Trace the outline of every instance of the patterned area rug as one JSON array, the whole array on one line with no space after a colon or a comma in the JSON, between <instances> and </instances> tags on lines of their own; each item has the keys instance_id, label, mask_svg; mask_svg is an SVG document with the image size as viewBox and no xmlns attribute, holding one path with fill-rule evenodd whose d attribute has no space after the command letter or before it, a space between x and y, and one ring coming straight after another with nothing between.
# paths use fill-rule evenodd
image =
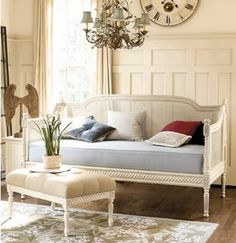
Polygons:
<instances>
[{"instance_id":1,"label":"patterned area rug","mask_svg":"<svg viewBox=\"0 0 236 243\"><path fill-rule=\"evenodd\" d=\"M45 243L83 242L94 242L98 243L105 242L130 242L134 243L145 242L164 242L175 243L173 242L190 243L195 242L202 243L207 241L216 228L217 224L201 222L176 220L150 217L134 216L130 215L114 214L114 223L113 227L108 228L107 218L107 214L105 213L76 209L71 209L70 224L70 236L65 238L63 233L64 227L63 216L63 212L61 208L52 211L50 207L19 203L14 203L13 214L13 219L7 219L7 202L1 202L1 219L2 223L1 242L9 242L26 243L30 242Z\"/></svg>"}]
</instances>

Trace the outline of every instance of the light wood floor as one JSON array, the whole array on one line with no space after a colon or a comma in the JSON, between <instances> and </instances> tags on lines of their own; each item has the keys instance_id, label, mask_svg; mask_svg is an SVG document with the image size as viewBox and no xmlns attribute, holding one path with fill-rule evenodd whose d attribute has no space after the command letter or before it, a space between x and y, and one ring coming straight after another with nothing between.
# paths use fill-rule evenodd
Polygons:
<instances>
[{"instance_id":1,"label":"light wood floor","mask_svg":"<svg viewBox=\"0 0 236 243\"><path fill-rule=\"evenodd\" d=\"M202 189L196 188L155 185L132 183L117 183L116 197L114 211L118 213L168 218L176 219L191 220L219 223L219 226L212 236L209 241L211 243L225 242L226 243L236 243L236 187L230 187L226 189L226 199L221 199L221 188L216 186L212 186L210 193L210 217L206 219L202 217L203 204L202 201ZM104 203L100 201L81 205L78 207L89 209L103 211L108 211ZM45 201L28 197L23 201L26 203L48 205L49 203ZM1 186L2 192L1 191L2 200L7 200L7 194L5 186ZM19 194L14 197L14 201L21 201Z\"/></svg>"}]
</instances>

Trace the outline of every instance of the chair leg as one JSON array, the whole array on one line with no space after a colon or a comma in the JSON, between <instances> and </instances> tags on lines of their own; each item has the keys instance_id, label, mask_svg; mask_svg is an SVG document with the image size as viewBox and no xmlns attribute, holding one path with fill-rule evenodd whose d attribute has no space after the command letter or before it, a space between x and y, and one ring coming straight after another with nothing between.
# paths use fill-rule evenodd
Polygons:
<instances>
[{"instance_id":1,"label":"chair leg","mask_svg":"<svg viewBox=\"0 0 236 243\"><path fill-rule=\"evenodd\" d=\"M67 205L63 205L64 211L64 227L65 225L64 229L64 233L66 237L68 236L69 232L69 214L68 207Z\"/></svg>"},{"instance_id":2,"label":"chair leg","mask_svg":"<svg viewBox=\"0 0 236 243\"><path fill-rule=\"evenodd\" d=\"M12 218L13 208L13 197L14 193L12 191L8 191L8 199L9 213L9 218Z\"/></svg>"},{"instance_id":3,"label":"chair leg","mask_svg":"<svg viewBox=\"0 0 236 243\"><path fill-rule=\"evenodd\" d=\"M226 187L226 173L225 172L221 175L221 179L222 191L222 198L225 198L226 194L225 195Z\"/></svg>"},{"instance_id":4,"label":"chair leg","mask_svg":"<svg viewBox=\"0 0 236 243\"><path fill-rule=\"evenodd\" d=\"M114 199L113 198L109 198L108 201L108 216L109 214L108 223L108 224L110 228L113 224L113 210L114 208L113 203Z\"/></svg>"},{"instance_id":5,"label":"chair leg","mask_svg":"<svg viewBox=\"0 0 236 243\"><path fill-rule=\"evenodd\" d=\"M204 187L204 193L203 197L204 205L204 217L209 217L209 188L205 189Z\"/></svg>"}]
</instances>

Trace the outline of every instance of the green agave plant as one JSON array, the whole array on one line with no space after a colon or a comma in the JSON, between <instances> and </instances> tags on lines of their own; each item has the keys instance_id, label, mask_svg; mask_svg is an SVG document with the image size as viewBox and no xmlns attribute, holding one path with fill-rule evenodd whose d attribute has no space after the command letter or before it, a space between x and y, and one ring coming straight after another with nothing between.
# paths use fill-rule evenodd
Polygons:
<instances>
[{"instance_id":1,"label":"green agave plant","mask_svg":"<svg viewBox=\"0 0 236 243\"><path fill-rule=\"evenodd\" d=\"M37 127L39 133L44 141L44 142L46 153L45 155L48 156L59 155L60 153L60 144L63 133L65 130L71 123L69 123L61 132L60 129L61 122L59 117L54 115L47 115L46 119L43 119L44 123L44 125L43 126L39 126L36 122L35 124Z\"/></svg>"}]
</instances>

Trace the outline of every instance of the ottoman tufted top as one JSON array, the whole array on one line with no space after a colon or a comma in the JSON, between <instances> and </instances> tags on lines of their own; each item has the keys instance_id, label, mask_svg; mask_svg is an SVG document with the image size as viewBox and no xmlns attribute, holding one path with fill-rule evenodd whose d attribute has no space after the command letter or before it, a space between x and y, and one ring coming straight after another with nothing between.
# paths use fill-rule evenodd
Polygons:
<instances>
[{"instance_id":1,"label":"ottoman tufted top","mask_svg":"<svg viewBox=\"0 0 236 243\"><path fill-rule=\"evenodd\" d=\"M8 184L28 189L64 198L70 198L90 195L103 192L114 191L116 186L115 182L112 178L108 176L91 173L82 172L79 170L75 170L73 169L69 172L59 173L55 174L47 173L32 173L29 169L26 168L22 169L18 169L11 172L7 175L6 180L7 184Z\"/></svg>"}]
</instances>

